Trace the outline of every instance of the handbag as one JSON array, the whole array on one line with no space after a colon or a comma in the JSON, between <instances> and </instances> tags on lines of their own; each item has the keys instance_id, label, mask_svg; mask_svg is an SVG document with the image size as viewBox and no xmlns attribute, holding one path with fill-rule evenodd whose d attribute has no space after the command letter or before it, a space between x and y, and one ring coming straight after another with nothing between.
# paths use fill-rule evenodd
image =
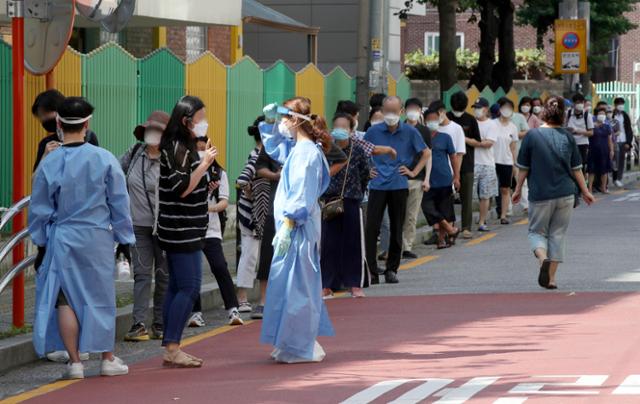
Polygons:
<instances>
[{"instance_id":1,"label":"handbag","mask_svg":"<svg viewBox=\"0 0 640 404\"><path fill-rule=\"evenodd\" d=\"M580 195L581 197L580 185L574 175L569 163L555 150L549 141L545 138L546 143L548 148L554 156L562 162L562 166L566 172L575 184L577 189L575 194L574 203L574 209L580 205ZM559 129L567 138L569 140L569 144L571 144L571 138L569 138L570 134L562 129Z\"/></svg>"},{"instance_id":2,"label":"handbag","mask_svg":"<svg viewBox=\"0 0 640 404\"><path fill-rule=\"evenodd\" d=\"M321 210L322 216L322 220L327 221L334 219L340 216L344 213L344 193L348 176L348 172L353 149L354 145L352 144L350 150L342 188L341 193L339 197L330 198L322 202Z\"/></svg>"}]
</instances>

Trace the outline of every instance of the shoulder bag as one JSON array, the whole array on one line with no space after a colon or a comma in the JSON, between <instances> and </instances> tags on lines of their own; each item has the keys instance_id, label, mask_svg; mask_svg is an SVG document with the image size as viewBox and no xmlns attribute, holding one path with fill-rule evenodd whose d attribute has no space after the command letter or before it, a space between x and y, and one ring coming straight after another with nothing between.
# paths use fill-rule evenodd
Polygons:
<instances>
[{"instance_id":1,"label":"shoulder bag","mask_svg":"<svg viewBox=\"0 0 640 404\"><path fill-rule=\"evenodd\" d=\"M347 161L347 165L345 173L345 176L340 196L327 199L328 200L323 201L321 208L322 216L322 220L327 221L331 220L336 218L344 213L344 193L348 176L350 163L353 150L354 146L352 142L351 147Z\"/></svg>"}]
</instances>

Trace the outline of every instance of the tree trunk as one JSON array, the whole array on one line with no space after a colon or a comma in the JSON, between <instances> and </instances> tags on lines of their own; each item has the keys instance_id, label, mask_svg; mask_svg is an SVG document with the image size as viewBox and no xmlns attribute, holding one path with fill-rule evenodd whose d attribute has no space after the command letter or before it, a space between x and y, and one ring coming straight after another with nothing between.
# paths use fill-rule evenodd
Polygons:
<instances>
[{"instance_id":1,"label":"tree trunk","mask_svg":"<svg viewBox=\"0 0 640 404\"><path fill-rule=\"evenodd\" d=\"M456 9L458 4L458 0L440 0L438 3L440 38L439 49L439 64L440 92L442 97L445 91L449 90L457 81L456 44Z\"/></svg>"},{"instance_id":2,"label":"tree trunk","mask_svg":"<svg viewBox=\"0 0 640 404\"><path fill-rule=\"evenodd\" d=\"M516 66L515 59L514 36L513 32L514 20L514 6L511 0L497 0L498 8L497 8L499 20L498 29L498 45L499 49L498 53L499 57L498 63L494 64L492 75L492 82L491 86L494 91L501 86L506 93L513 86L513 78Z\"/></svg>"},{"instance_id":3,"label":"tree trunk","mask_svg":"<svg viewBox=\"0 0 640 404\"><path fill-rule=\"evenodd\" d=\"M491 75L493 66L495 59L495 47L497 28L497 19L495 15L495 7L492 1L488 0L478 0L478 5L480 12L480 20L478 24L480 30L479 55L479 61L469 82L469 86L474 85L481 91L491 83Z\"/></svg>"}]
</instances>

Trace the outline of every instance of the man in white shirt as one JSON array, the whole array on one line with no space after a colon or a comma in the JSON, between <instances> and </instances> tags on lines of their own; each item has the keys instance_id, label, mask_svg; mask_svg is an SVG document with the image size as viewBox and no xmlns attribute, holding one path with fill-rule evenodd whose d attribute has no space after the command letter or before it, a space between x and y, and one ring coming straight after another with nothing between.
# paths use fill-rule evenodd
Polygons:
<instances>
[{"instance_id":1,"label":"man in white shirt","mask_svg":"<svg viewBox=\"0 0 640 404\"><path fill-rule=\"evenodd\" d=\"M624 184L622 182L626 161L626 155L629 150L630 152L634 137L630 116L625 111L625 100L621 97L617 97L614 101L614 114L613 118L619 123L619 134L616 141L616 154L617 158L615 163L617 167L617 170L614 175L615 185L620 188L622 188Z\"/></svg>"},{"instance_id":2,"label":"man in white shirt","mask_svg":"<svg viewBox=\"0 0 640 404\"><path fill-rule=\"evenodd\" d=\"M504 225L510 224L509 218L507 218L511 202L511 188L515 173L515 169L516 145L519 139L517 126L511 121L514 109L513 101L503 96L498 102L500 109L500 117L494 120L494 126L497 137L493 149L500 196L500 203L498 207L498 212L500 215L500 223Z\"/></svg>"},{"instance_id":3,"label":"man in white shirt","mask_svg":"<svg viewBox=\"0 0 640 404\"><path fill-rule=\"evenodd\" d=\"M574 138L579 149L583 164L583 169L586 173L588 152L589 146L589 139L593 134L593 130L594 126L593 119L589 112L585 107L585 97L581 94L577 93L572 98L574 106L573 108L568 110L566 125L568 130L573 133Z\"/></svg>"},{"instance_id":4,"label":"man in white shirt","mask_svg":"<svg viewBox=\"0 0 640 404\"><path fill-rule=\"evenodd\" d=\"M486 221L490 207L491 198L498 196L498 184L495 166L495 162L493 146L497 140L497 132L495 126L495 122L489 118L489 103L487 99L480 97L473 105L475 116L479 126L481 141L474 144L475 150L474 186L473 189L477 191L479 200L479 231L484 232L489 231Z\"/></svg>"}]
</instances>

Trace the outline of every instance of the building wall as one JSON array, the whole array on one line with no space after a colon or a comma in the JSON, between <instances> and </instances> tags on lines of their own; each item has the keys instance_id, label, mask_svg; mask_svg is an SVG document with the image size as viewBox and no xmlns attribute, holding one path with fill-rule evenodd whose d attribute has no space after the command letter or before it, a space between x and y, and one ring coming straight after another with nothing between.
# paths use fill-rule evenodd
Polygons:
<instances>
[{"instance_id":1,"label":"building wall","mask_svg":"<svg viewBox=\"0 0 640 404\"><path fill-rule=\"evenodd\" d=\"M134 56L140 58L146 56L154 50L154 28L128 28L124 30L122 37L124 41L123 46Z\"/></svg>"},{"instance_id":2,"label":"building wall","mask_svg":"<svg viewBox=\"0 0 640 404\"><path fill-rule=\"evenodd\" d=\"M633 30L620 37L619 70L618 80L628 82L633 82L633 66L635 62L640 62L640 27ZM628 19L636 24L640 23L640 5L635 5L635 11L626 14ZM640 72L636 74L636 84L640 79Z\"/></svg>"},{"instance_id":3,"label":"building wall","mask_svg":"<svg viewBox=\"0 0 640 404\"><path fill-rule=\"evenodd\" d=\"M229 65L231 62L231 27L229 26L217 25L208 27L207 40L208 50L224 63Z\"/></svg>"}]
</instances>

